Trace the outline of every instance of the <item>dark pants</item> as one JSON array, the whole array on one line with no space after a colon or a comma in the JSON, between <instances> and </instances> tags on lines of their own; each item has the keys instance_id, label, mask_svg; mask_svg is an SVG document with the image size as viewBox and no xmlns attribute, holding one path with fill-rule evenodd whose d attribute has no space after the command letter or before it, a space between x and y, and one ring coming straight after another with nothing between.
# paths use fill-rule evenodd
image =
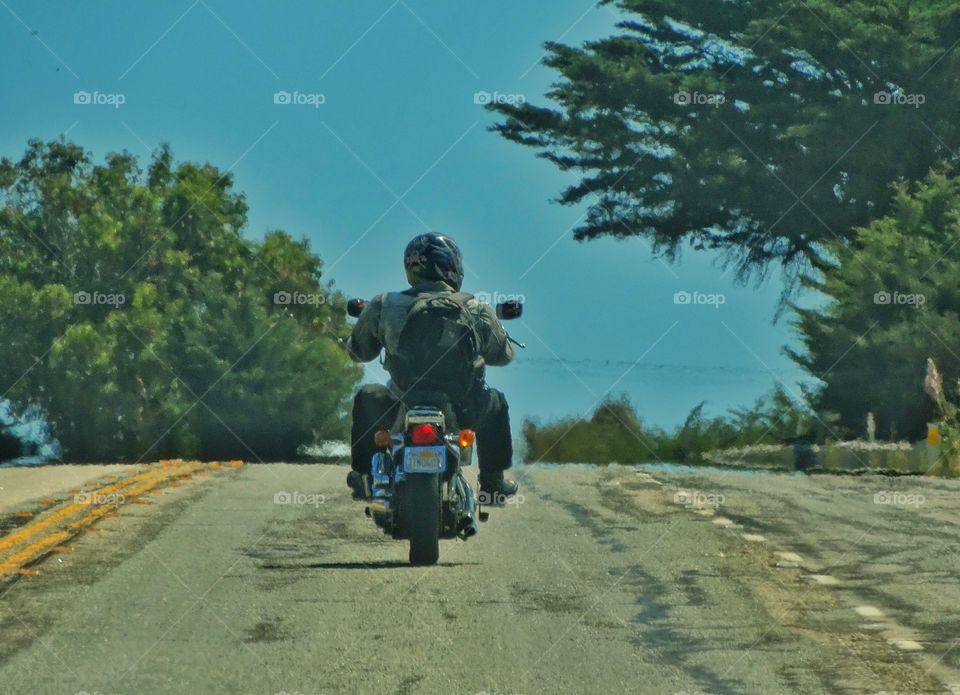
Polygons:
<instances>
[{"instance_id":1,"label":"dark pants","mask_svg":"<svg viewBox=\"0 0 960 695\"><path fill-rule=\"evenodd\" d=\"M455 404L454 409L460 426L473 429L476 433L478 463L481 477L497 477L512 464L512 441L507 401L502 393L481 383L467 396L463 403ZM387 387L379 384L368 384L359 389L354 401L351 438L352 458L352 468L362 473L370 473L371 459L376 450L373 439L375 431L382 429L392 429L401 404Z\"/></svg>"}]
</instances>

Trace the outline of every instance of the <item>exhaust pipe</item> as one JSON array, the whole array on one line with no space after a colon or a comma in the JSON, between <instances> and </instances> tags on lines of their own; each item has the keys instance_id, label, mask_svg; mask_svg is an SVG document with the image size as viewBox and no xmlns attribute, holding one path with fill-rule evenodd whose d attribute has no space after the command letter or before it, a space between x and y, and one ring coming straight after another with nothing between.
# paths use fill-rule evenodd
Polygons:
<instances>
[{"instance_id":1,"label":"exhaust pipe","mask_svg":"<svg viewBox=\"0 0 960 695\"><path fill-rule=\"evenodd\" d=\"M459 488L464 500L464 513L458 524L458 533L459 537L465 540L477 534L478 530L476 522L476 504L474 494L471 487L459 473L458 478L456 483Z\"/></svg>"},{"instance_id":2,"label":"exhaust pipe","mask_svg":"<svg viewBox=\"0 0 960 695\"><path fill-rule=\"evenodd\" d=\"M458 535L461 539L466 540L478 533L478 529L475 520L471 517L466 516L461 519L458 530Z\"/></svg>"}]
</instances>

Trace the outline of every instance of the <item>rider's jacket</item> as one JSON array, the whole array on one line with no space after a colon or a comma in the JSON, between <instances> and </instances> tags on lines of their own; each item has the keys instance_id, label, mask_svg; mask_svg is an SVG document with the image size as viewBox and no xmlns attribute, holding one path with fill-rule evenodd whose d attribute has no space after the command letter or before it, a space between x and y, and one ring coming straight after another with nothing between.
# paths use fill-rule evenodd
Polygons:
<instances>
[{"instance_id":1,"label":"rider's jacket","mask_svg":"<svg viewBox=\"0 0 960 695\"><path fill-rule=\"evenodd\" d=\"M390 292L375 296L360 315L347 342L347 347L353 360L359 362L372 361L384 348L386 355L383 367L391 373L391 356L396 354L400 331L415 298L412 293ZM506 332L490 305L472 297L466 304L475 315L477 332L481 341L481 355L485 364L492 366L504 366L512 360L514 353ZM450 286L441 281L416 284L412 289L417 293L455 292Z\"/></svg>"}]
</instances>

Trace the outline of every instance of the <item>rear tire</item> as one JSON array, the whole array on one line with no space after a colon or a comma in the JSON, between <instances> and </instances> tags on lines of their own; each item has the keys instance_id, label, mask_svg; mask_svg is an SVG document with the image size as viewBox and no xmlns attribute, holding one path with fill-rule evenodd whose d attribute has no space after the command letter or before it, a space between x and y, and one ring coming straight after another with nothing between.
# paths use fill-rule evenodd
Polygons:
<instances>
[{"instance_id":1,"label":"rear tire","mask_svg":"<svg viewBox=\"0 0 960 695\"><path fill-rule=\"evenodd\" d=\"M400 510L402 517L403 528L408 535L410 544L409 560L412 565L435 565L439 557L439 543L441 504L440 495L440 476L436 474L408 474L402 485Z\"/></svg>"}]
</instances>

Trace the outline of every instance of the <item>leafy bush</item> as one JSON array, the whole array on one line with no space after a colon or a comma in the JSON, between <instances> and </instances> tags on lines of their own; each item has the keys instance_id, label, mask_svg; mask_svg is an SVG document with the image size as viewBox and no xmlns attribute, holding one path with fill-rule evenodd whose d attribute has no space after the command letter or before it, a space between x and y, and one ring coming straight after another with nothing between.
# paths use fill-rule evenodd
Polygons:
<instances>
[{"instance_id":1,"label":"leafy bush","mask_svg":"<svg viewBox=\"0 0 960 695\"><path fill-rule=\"evenodd\" d=\"M682 425L671 433L658 428L645 428L635 409L625 396L606 399L599 404L589 419L567 418L543 425L526 418L521 429L526 462L622 463L663 462L700 462L704 452L738 446L785 442L809 431L812 426L809 414L795 405L781 389L777 388L769 396L759 399L752 408L731 411L725 416L708 419L703 417L704 402L695 407Z\"/></svg>"},{"instance_id":2,"label":"leafy bush","mask_svg":"<svg viewBox=\"0 0 960 695\"><path fill-rule=\"evenodd\" d=\"M213 166L174 162L166 146L154 157L145 176L129 153L109 154L102 165L93 165L89 154L73 143L31 141L21 161L0 160L0 324L0 389L20 409L35 403L44 409L67 456L77 461L171 457L275 459L294 455L298 444L344 435L344 401L361 375L335 341L347 332L342 296L329 285L321 285L321 260L282 231L272 231L259 243L241 237L248 211L243 195L231 191L232 177ZM275 303L278 291L314 297L313 303Z\"/></svg>"}]
</instances>

